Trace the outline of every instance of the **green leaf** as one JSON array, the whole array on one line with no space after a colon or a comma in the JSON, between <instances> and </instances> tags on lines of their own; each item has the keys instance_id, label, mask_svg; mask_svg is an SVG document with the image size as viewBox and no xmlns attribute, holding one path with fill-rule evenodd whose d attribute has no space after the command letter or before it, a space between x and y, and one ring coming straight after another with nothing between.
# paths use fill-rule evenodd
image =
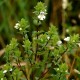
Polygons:
<instances>
[{"instance_id":1,"label":"green leaf","mask_svg":"<svg viewBox=\"0 0 80 80\"><path fill-rule=\"evenodd\" d=\"M4 76L3 71L0 71L0 78L3 78Z\"/></svg>"},{"instance_id":2,"label":"green leaf","mask_svg":"<svg viewBox=\"0 0 80 80\"><path fill-rule=\"evenodd\" d=\"M18 46L17 39L13 38L12 39L9 45L11 48L12 49L14 49Z\"/></svg>"},{"instance_id":3,"label":"green leaf","mask_svg":"<svg viewBox=\"0 0 80 80\"><path fill-rule=\"evenodd\" d=\"M21 53L19 49L16 49L14 52L14 57L15 55L18 59L20 57Z\"/></svg>"},{"instance_id":4,"label":"green leaf","mask_svg":"<svg viewBox=\"0 0 80 80\"><path fill-rule=\"evenodd\" d=\"M59 53L63 53L66 49L65 49L64 45L60 45L59 48Z\"/></svg>"},{"instance_id":5,"label":"green leaf","mask_svg":"<svg viewBox=\"0 0 80 80\"><path fill-rule=\"evenodd\" d=\"M24 40L23 43L25 45L23 45L25 49L25 51L28 51L29 50L31 46L31 42L27 39L28 40Z\"/></svg>"},{"instance_id":6,"label":"green leaf","mask_svg":"<svg viewBox=\"0 0 80 80\"><path fill-rule=\"evenodd\" d=\"M43 11L44 13L46 8L44 4L45 3L40 2L39 1L35 7L35 14L38 14L38 16L41 11Z\"/></svg>"},{"instance_id":7,"label":"green leaf","mask_svg":"<svg viewBox=\"0 0 80 80\"><path fill-rule=\"evenodd\" d=\"M47 41L48 41L47 36L46 34L43 34L39 36L38 39L38 44L42 46L46 45Z\"/></svg>"},{"instance_id":8,"label":"green leaf","mask_svg":"<svg viewBox=\"0 0 80 80\"><path fill-rule=\"evenodd\" d=\"M57 30L56 26L52 25L51 23L50 26L48 33L50 35L57 35L58 33L57 34Z\"/></svg>"},{"instance_id":9,"label":"green leaf","mask_svg":"<svg viewBox=\"0 0 80 80\"><path fill-rule=\"evenodd\" d=\"M75 35L71 36L71 40L69 41L74 42L78 42L79 40L79 34L73 34Z\"/></svg>"},{"instance_id":10,"label":"green leaf","mask_svg":"<svg viewBox=\"0 0 80 80\"><path fill-rule=\"evenodd\" d=\"M23 29L25 29L29 27L28 24L28 23L23 17L20 22L20 27Z\"/></svg>"},{"instance_id":11,"label":"green leaf","mask_svg":"<svg viewBox=\"0 0 80 80\"><path fill-rule=\"evenodd\" d=\"M29 25L28 21L23 18L22 18L20 22L19 20L20 27L19 25L19 30L21 34L25 34L29 31L27 30L29 26ZM20 31L20 29L21 29L21 30Z\"/></svg>"},{"instance_id":12,"label":"green leaf","mask_svg":"<svg viewBox=\"0 0 80 80\"><path fill-rule=\"evenodd\" d=\"M18 44L17 39L13 38L12 37L12 41L11 39L9 46L8 44L5 49L5 53L4 57L6 58L6 61L10 61L8 60L11 59L12 55L14 55L14 51L18 48Z\"/></svg>"},{"instance_id":13,"label":"green leaf","mask_svg":"<svg viewBox=\"0 0 80 80\"><path fill-rule=\"evenodd\" d=\"M55 49L54 50L53 54L56 58L56 56L59 56L59 50Z\"/></svg>"},{"instance_id":14,"label":"green leaf","mask_svg":"<svg viewBox=\"0 0 80 80\"><path fill-rule=\"evenodd\" d=\"M59 70L62 72L66 72L67 69L68 71L68 65L67 67L66 63L63 63L59 65Z\"/></svg>"}]
</instances>

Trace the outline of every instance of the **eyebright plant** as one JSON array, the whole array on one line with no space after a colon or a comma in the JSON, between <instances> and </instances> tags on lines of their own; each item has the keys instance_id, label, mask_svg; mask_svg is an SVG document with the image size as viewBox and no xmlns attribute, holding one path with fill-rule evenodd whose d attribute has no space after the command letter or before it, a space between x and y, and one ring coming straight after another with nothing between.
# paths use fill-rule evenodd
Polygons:
<instances>
[{"instance_id":1,"label":"eyebright plant","mask_svg":"<svg viewBox=\"0 0 80 80\"><path fill-rule=\"evenodd\" d=\"M5 55L4 57L6 61L6 63L0 71L0 79L3 80L66 80L66 75L69 74L68 67L66 63L62 60L62 55L65 54L70 54L74 55L75 51L74 53L75 50L78 46L79 39L79 35L77 34L71 35L67 37L64 38L63 41L61 41L57 31L57 28L51 24L50 25L49 30L47 32L40 30L36 29L36 31L33 31L32 34L32 41L29 40L28 36L28 32L29 24L27 20L23 19L22 19L13 27L18 30L17 31L23 35L23 39L22 37L23 42L21 43L20 44L16 38L12 38L9 45L6 46L5 50ZM35 20L33 20L38 22L35 25L35 27L38 28L40 24L46 17L46 8L44 3L40 2L38 2L35 8L34 15L35 13ZM63 42L64 40L64 44ZM37 27L36 26L37 24ZM23 48L20 48L21 47Z\"/></svg>"}]
</instances>

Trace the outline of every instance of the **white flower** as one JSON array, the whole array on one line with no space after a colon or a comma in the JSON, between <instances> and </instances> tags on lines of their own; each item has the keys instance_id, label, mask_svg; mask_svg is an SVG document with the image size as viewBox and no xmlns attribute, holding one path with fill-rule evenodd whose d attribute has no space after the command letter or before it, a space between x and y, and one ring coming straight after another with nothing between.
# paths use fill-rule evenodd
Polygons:
<instances>
[{"instance_id":1,"label":"white flower","mask_svg":"<svg viewBox=\"0 0 80 80\"><path fill-rule=\"evenodd\" d=\"M16 29L19 29L21 32L22 28L20 26L19 28L20 24L19 23L15 23L17 24L13 27Z\"/></svg>"},{"instance_id":2,"label":"white flower","mask_svg":"<svg viewBox=\"0 0 80 80\"><path fill-rule=\"evenodd\" d=\"M41 12L40 13L38 16L39 21L40 20L44 20L46 18L45 15L47 13Z\"/></svg>"},{"instance_id":3,"label":"white flower","mask_svg":"<svg viewBox=\"0 0 80 80\"><path fill-rule=\"evenodd\" d=\"M12 71L12 69L11 67L9 71Z\"/></svg>"},{"instance_id":4,"label":"white flower","mask_svg":"<svg viewBox=\"0 0 80 80\"><path fill-rule=\"evenodd\" d=\"M70 39L70 37L66 37L65 39L64 37L64 41L69 41Z\"/></svg>"},{"instance_id":5,"label":"white flower","mask_svg":"<svg viewBox=\"0 0 80 80\"><path fill-rule=\"evenodd\" d=\"M20 24L18 23L16 23L16 26L20 26Z\"/></svg>"},{"instance_id":6,"label":"white flower","mask_svg":"<svg viewBox=\"0 0 80 80\"><path fill-rule=\"evenodd\" d=\"M57 43L57 44L59 47L62 43L63 42L59 40Z\"/></svg>"},{"instance_id":7,"label":"white flower","mask_svg":"<svg viewBox=\"0 0 80 80\"><path fill-rule=\"evenodd\" d=\"M16 29L20 28L19 27L15 25L14 28Z\"/></svg>"},{"instance_id":8,"label":"white flower","mask_svg":"<svg viewBox=\"0 0 80 80\"><path fill-rule=\"evenodd\" d=\"M8 70L4 70L3 73L5 74L7 71Z\"/></svg>"},{"instance_id":9,"label":"white flower","mask_svg":"<svg viewBox=\"0 0 80 80\"><path fill-rule=\"evenodd\" d=\"M63 0L62 4L62 8L65 10L66 9L68 5L68 1L67 0Z\"/></svg>"},{"instance_id":10,"label":"white flower","mask_svg":"<svg viewBox=\"0 0 80 80\"><path fill-rule=\"evenodd\" d=\"M13 27L16 29L18 29L20 25L19 23L15 23L17 24Z\"/></svg>"},{"instance_id":11,"label":"white flower","mask_svg":"<svg viewBox=\"0 0 80 80\"><path fill-rule=\"evenodd\" d=\"M20 32L22 29L23 28L19 28Z\"/></svg>"},{"instance_id":12,"label":"white flower","mask_svg":"<svg viewBox=\"0 0 80 80\"><path fill-rule=\"evenodd\" d=\"M47 39L49 40L50 38L48 35Z\"/></svg>"}]
</instances>

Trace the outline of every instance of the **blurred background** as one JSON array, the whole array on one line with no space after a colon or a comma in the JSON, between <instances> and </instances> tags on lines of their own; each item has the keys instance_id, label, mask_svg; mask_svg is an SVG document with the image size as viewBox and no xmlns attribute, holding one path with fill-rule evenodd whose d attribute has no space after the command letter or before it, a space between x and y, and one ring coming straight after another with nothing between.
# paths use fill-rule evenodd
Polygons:
<instances>
[{"instance_id":1,"label":"blurred background","mask_svg":"<svg viewBox=\"0 0 80 80\"><path fill-rule=\"evenodd\" d=\"M65 35L76 33L80 33L80 0L0 0L0 49L6 48L5 47L9 42L12 37L17 36L16 32L17 34L17 32L14 28L15 23L19 21L22 18L24 18L28 20L30 24L31 28L30 26L30 32L34 30L33 16L34 6L36 6L37 2L41 1L44 2L47 7L47 13L48 13L46 17L45 24L46 22L46 28L47 26L46 30L48 28L50 23L53 23L53 25L57 26L59 30L59 35L60 33L61 38L64 38Z\"/></svg>"}]
</instances>

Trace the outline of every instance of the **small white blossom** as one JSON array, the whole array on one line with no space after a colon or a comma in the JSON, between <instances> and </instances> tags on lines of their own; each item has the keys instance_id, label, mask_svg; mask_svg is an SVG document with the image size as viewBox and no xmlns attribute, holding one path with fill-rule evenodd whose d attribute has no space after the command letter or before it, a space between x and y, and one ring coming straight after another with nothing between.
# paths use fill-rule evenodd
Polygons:
<instances>
[{"instance_id":1,"label":"small white blossom","mask_svg":"<svg viewBox=\"0 0 80 80\"><path fill-rule=\"evenodd\" d=\"M70 37L66 37L65 39L64 37L64 41L69 41L70 39Z\"/></svg>"},{"instance_id":2,"label":"small white blossom","mask_svg":"<svg viewBox=\"0 0 80 80\"><path fill-rule=\"evenodd\" d=\"M62 41L58 41L57 44L59 47L62 43Z\"/></svg>"},{"instance_id":3,"label":"small white blossom","mask_svg":"<svg viewBox=\"0 0 80 80\"><path fill-rule=\"evenodd\" d=\"M20 25L19 23L15 23L17 24L13 27L16 29L18 29Z\"/></svg>"},{"instance_id":4,"label":"small white blossom","mask_svg":"<svg viewBox=\"0 0 80 80\"><path fill-rule=\"evenodd\" d=\"M38 19L40 20L44 20L46 18L45 15L47 13L43 12L40 12L39 16L38 14Z\"/></svg>"},{"instance_id":5,"label":"small white blossom","mask_svg":"<svg viewBox=\"0 0 80 80\"><path fill-rule=\"evenodd\" d=\"M22 29L23 28L19 28L20 32Z\"/></svg>"},{"instance_id":6,"label":"small white blossom","mask_svg":"<svg viewBox=\"0 0 80 80\"><path fill-rule=\"evenodd\" d=\"M47 39L49 40L50 38L48 35Z\"/></svg>"},{"instance_id":7,"label":"small white blossom","mask_svg":"<svg viewBox=\"0 0 80 80\"><path fill-rule=\"evenodd\" d=\"M3 73L5 74L7 71L8 70L4 70Z\"/></svg>"},{"instance_id":8,"label":"small white blossom","mask_svg":"<svg viewBox=\"0 0 80 80\"><path fill-rule=\"evenodd\" d=\"M16 26L20 26L20 24L18 23L16 23Z\"/></svg>"},{"instance_id":9,"label":"small white blossom","mask_svg":"<svg viewBox=\"0 0 80 80\"><path fill-rule=\"evenodd\" d=\"M12 71L12 69L11 67L9 71Z\"/></svg>"},{"instance_id":10,"label":"small white blossom","mask_svg":"<svg viewBox=\"0 0 80 80\"><path fill-rule=\"evenodd\" d=\"M15 25L14 28L16 29L20 28L19 27Z\"/></svg>"},{"instance_id":11,"label":"small white blossom","mask_svg":"<svg viewBox=\"0 0 80 80\"><path fill-rule=\"evenodd\" d=\"M66 9L68 5L68 1L67 0L63 0L62 4L62 8L65 10Z\"/></svg>"}]
</instances>

